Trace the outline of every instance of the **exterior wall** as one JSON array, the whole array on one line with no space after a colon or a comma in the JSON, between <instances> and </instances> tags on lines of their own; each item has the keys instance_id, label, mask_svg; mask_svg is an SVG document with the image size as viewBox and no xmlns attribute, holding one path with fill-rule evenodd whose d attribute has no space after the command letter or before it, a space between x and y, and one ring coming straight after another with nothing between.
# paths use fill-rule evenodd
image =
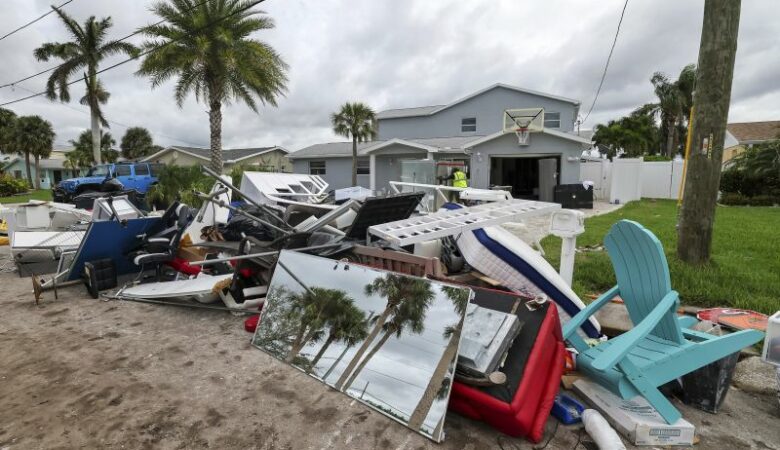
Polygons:
<instances>
[{"instance_id":1,"label":"exterior wall","mask_svg":"<svg viewBox=\"0 0 780 450\"><path fill-rule=\"evenodd\" d=\"M247 165L257 165L273 167L273 170L280 172L292 172L292 164L287 158L285 153L279 149L271 152L256 156L245 160L241 160L238 164Z\"/></svg>"},{"instance_id":2,"label":"exterior wall","mask_svg":"<svg viewBox=\"0 0 780 450\"><path fill-rule=\"evenodd\" d=\"M471 149L470 186L485 189L489 188L490 162L490 157L536 157L549 155L554 156L560 156L561 160L560 165L559 184L571 184L578 183L580 179L580 164L579 159L583 147L578 143L560 138L538 133L533 133L530 138L530 146L518 146L516 136L510 133L477 146ZM568 157L575 157L576 161L567 161Z\"/></svg>"},{"instance_id":3,"label":"exterior wall","mask_svg":"<svg viewBox=\"0 0 780 450\"><path fill-rule=\"evenodd\" d=\"M199 165L206 163L205 161L187 154L175 151L168 151L156 158L152 162L160 163L166 165L188 166Z\"/></svg>"},{"instance_id":4,"label":"exterior wall","mask_svg":"<svg viewBox=\"0 0 780 450\"><path fill-rule=\"evenodd\" d=\"M383 140L395 138L424 138L479 135L488 135L503 129L503 112L507 109L542 107L547 112L559 112L561 119L561 131L573 131L576 106L571 103L540 96L524 93L501 87L497 87L433 115L379 120L378 139ZM461 118L476 117L476 132L466 133L461 132Z\"/></svg>"},{"instance_id":5,"label":"exterior wall","mask_svg":"<svg viewBox=\"0 0 780 450\"><path fill-rule=\"evenodd\" d=\"M723 150L723 162L724 166L731 164L730 162L732 159L745 151L745 146L741 145L736 145Z\"/></svg>"},{"instance_id":6,"label":"exterior wall","mask_svg":"<svg viewBox=\"0 0 780 450\"><path fill-rule=\"evenodd\" d=\"M51 189L55 181L54 172L56 170L61 170L62 179L73 178L73 172L69 169L59 169L41 168L41 178L40 189ZM15 172L20 171L19 178L26 180L27 176L24 160L17 160L2 171L12 176L16 176ZM30 171L34 183L37 176L33 159L31 157ZM84 171L79 172L84 173Z\"/></svg>"},{"instance_id":7,"label":"exterior wall","mask_svg":"<svg viewBox=\"0 0 780 450\"><path fill-rule=\"evenodd\" d=\"M326 167L326 174L321 176L329 185L329 189L333 190L352 186L351 185L352 161L352 157L330 157L326 158L313 158L297 159L291 160L293 173L304 174L309 174L309 161L325 161ZM357 175L358 185L366 188L370 188L370 175ZM368 161L368 157L358 159Z\"/></svg>"}]
</instances>

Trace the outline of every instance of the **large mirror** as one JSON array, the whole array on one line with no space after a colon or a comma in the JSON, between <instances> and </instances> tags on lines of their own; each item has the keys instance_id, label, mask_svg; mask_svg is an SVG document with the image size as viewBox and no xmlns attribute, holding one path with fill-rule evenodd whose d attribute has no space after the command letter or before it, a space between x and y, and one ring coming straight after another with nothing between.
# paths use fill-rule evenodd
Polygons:
<instances>
[{"instance_id":1,"label":"large mirror","mask_svg":"<svg viewBox=\"0 0 780 450\"><path fill-rule=\"evenodd\" d=\"M466 309L472 294L471 289L451 286L423 279L290 251L282 251L272 280L264 309L252 343L263 350L437 442L444 438L442 432Z\"/></svg>"}]
</instances>

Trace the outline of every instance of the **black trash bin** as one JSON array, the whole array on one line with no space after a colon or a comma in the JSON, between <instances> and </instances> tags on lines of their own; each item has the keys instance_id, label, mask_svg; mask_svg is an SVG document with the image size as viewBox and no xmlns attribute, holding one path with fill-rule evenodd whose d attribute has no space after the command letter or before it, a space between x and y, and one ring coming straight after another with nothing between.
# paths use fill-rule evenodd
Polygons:
<instances>
[{"instance_id":1,"label":"black trash bin","mask_svg":"<svg viewBox=\"0 0 780 450\"><path fill-rule=\"evenodd\" d=\"M725 399L739 358L739 351L735 353L696 370L682 377L681 393L680 397L685 403L707 412L716 413Z\"/></svg>"},{"instance_id":2,"label":"black trash bin","mask_svg":"<svg viewBox=\"0 0 780 450\"><path fill-rule=\"evenodd\" d=\"M554 201L562 205L563 208L574 209L593 209L593 188L586 188L580 183L577 184L563 184L559 185L554 188Z\"/></svg>"}]
</instances>

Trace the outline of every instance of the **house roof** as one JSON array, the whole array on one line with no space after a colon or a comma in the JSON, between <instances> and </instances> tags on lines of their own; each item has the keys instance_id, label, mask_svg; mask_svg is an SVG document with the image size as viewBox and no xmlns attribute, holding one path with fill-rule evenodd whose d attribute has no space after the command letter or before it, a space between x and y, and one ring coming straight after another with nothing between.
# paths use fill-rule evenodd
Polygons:
<instances>
[{"instance_id":1,"label":"house roof","mask_svg":"<svg viewBox=\"0 0 780 450\"><path fill-rule=\"evenodd\" d=\"M464 144L479 138L483 136L467 136L463 137L452 137L405 139L394 138L394 139L358 143L358 156L365 156L373 152L392 145L403 145L428 152L463 152ZM294 152L288 155L289 159L311 158L352 157L352 142L333 142L313 145Z\"/></svg>"},{"instance_id":2,"label":"house roof","mask_svg":"<svg viewBox=\"0 0 780 450\"><path fill-rule=\"evenodd\" d=\"M592 144L591 140L577 135L547 128L543 128L540 133L567 140L590 146ZM512 132L500 131L490 135L484 136L470 142L465 145L465 148L471 148L493 140Z\"/></svg>"},{"instance_id":3,"label":"house roof","mask_svg":"<svg viewBox=\"0 0 780 450\"><path fill-rule=\"evenodd\" d=\"M382 111L377 114L377 119L389 119L405 117L413 117L431 115L466 101L496 88L503 88L523 93L549 98L560 101L570 103L576 106L580 106L580 101L568 98L501 83L497 83L475 92L446 105L438 105L408 108L393 109Z\"/></svg>"},{"instance_id":4,"label":"house roof","mask_svg":"<svg viewBox=\"0 0 780 450\"><path fill-rule=\"evenodd\" d=\"M765 121L761 122L756 122L734 123L727 124L727 130L738 140L740 144L748 143L757 143L771 140L780 139L780 121Z\"/></svg>"},{"instance_id":5,"label":"house roof","mask_svg":"<svg viewBox=\"0 0 780 450\"><path fill-rule=\"evenodd\" d=\"M330 157L346 157L352 155L352 142L333 142L317 144L303 148L293 152L288 155L288 159L305 158ZM372 141L368 142L361 142L357 144L358 152L366 148L386 141Z\"/></svg>"},{"instance_id":6,"label":"house roof","mask_svg":"<svg viewBox=\"0 0 780 450\"><path fill-rule=\"evenodd\" d=\"M267 153L275 150L279 150L285 153L290 153L285 149L278 146L270 147L247 148L225 149L222 150L223 156L223 161L227 163L235 163L253 157ZM206 161L210 161L210 149L206 148L179 146L170 146L156 153L146 157L141 161L151 161L170 151L178 151Z\"/></svg>"}]
</instances>

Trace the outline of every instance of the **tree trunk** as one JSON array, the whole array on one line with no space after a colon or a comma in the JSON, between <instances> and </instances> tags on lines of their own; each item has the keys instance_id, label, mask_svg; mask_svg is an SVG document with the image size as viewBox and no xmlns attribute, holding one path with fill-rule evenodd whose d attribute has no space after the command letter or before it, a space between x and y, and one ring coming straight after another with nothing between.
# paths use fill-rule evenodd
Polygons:
<instances>
[{"instance_id":1,"label":"tree trunk","mask_svg":"<svg viewBox=\"0 0 780 450\"><path fill-rule=\"evenodd\" d=\"M675 134L674 119L670 119L672 120L667 120L666 129L667 127L667 132L666 153L668 157L673 158L674 154L674 140Z\"/></svg>"},{"instance_id":2,"label":"tree trunk","mask_svg":"<svg viewBox=\"0 0 780 450\"><path fill-rule=\"evenodd\" d=\"M457 355L458 347L463 323L463 319L461 319L451 336L449 343L437 365L431 378L421 398L411 416L408 423L410 429L419 431L424 423L424 422L448 372L451 363Z\"/></svg>"},{"instance_id":3,"label":"tree trunk","mask_svg":"<svg viewBox=\"0 0 780 450\"><path fill-rule=\"evenodd\" d=\"M346 392L353 383L359 374L364 368L371 359L377 352L386 342L393 333L394 332L389 331L385 331L383 335L377 343L372 348L368 354L362 360L358 366L354 371L348 380L343 386L342 391Z\"/></svg>"},{"instance_id":4,"label":"tree trunk","mask_svg":"<svg viewBox=\"0 0 780 450\"><path fill-rule=\"evenodd\" d=\"M90 106L91 124L91 133L94 164L101 164L102 160L101 155L101 126L97 106L97 76L95 67L90 67L88 83L90 92L87 92L87 98L90 99L89 106Z\"/></svg>"},{"instance_id":5,"label":"tree trunk","mask_svg":"<svg viewBox=\"0 0 780 450\"><path fill-rule=\"evenodd\" d=\"M357 138L353 135L352 158L352 187L357 186Z\"/></svg>"},{"instance_id":6,"label":"tree trunk","mask_svg":"<svg viewBox=\"0 0 780 450\"><path fill-rule=\"evenodd\" d=\"M223 173L223 165L221 139L222 114L221 111L221 101L216 98L211 98L209 115L210 123L210 147L211 151L210 158L210 164L212 169L218 173Z\"/></svg>"},{"instance_id":7,"label":"tree trunk","mask_svg":"<svg viewBox=\"0 0 780 450\"><path fill-rule=\"evenodd\" d=\"M684 188L684 195L678 228L677 253L680 259L690 264L703 264L709 262L716 204L722 165L722 157L730 100L741 5L741 0L706 0L694 98L695 106L690 154Z\"/></svg>"},{"instance_id":8,"label":"tree trunk","mask_svg":"<svg viewBox=\"0 0 780 450\"><path fill-rule=\"evenodd\" d=\"M25 159L25 163L27 178L30 188L34 186L31 172L30 153L26 151L24 153Z\"/></svg>"},{"instance_id":9,"label":"tree trunk","mask_svg":"<svg viewBox=\"0 0 780 450\"><path fill-rule=\"evenodd\" d=\"M40 156L37 154L34 155L34 160L36 175L34 182L34 186L36 190L40 190L41 173L40 170Z\"/></svg>"},{"instance_id":10,"label":"tree trunk","mask_svg":"<svg viewBox=\"0 0 780 450\"><path fill-rule=\"evenodd\" d=\"M334 386L337 390L341 390L341 386L345 383L365 352L369 346L379 333L381 329L391 312L392 308L388 306L378 318L373 329L360 346L357 352L351 360L346 368L339 378Z\"/></svg>"},{"instance_id":11,"label":"tree trunk","mask_svg":"<svg viewBox=\"0 0 780 450\"><path fill-rule=\"evenodd\" d=\"M332 343L335 339L335 334L329 334L328 338L324 344L312 360L310 365L306 372L309 373L313 372L317 364L328 348Z\"/></svg>"},{"instance_id":12,"label":"tree trunk","mask_svg":"<svg viewBox=\"0 0 780 450\"><path fill-rule=\"evenodd\" d=\"M306 329L306 325L302 323L297 333L291 346L290 350L284 360L288 363L292 361L294 357L303 346L303 340Z\"/></svg>"}]
</instances>

